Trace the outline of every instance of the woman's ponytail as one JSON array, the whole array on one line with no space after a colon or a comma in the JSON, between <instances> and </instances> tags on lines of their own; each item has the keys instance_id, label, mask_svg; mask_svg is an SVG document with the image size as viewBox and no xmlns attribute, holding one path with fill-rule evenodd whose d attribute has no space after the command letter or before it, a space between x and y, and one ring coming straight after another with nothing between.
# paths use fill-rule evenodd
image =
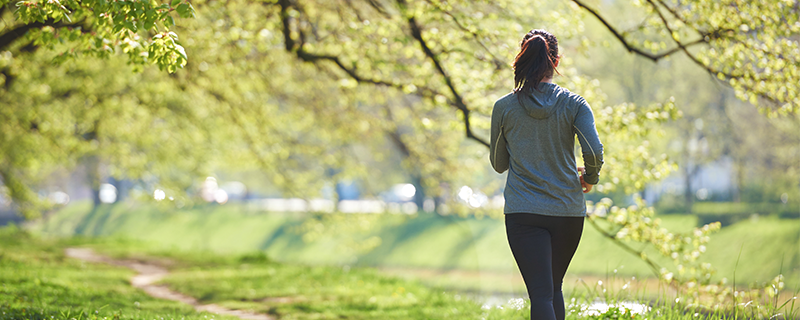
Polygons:
<instances>
[{"instance_id":1,"label":"woman's ponytail","mask_svg":"<svg viewBox=\"0 0 800 320\"><path fill-rule=\"evenodd\" d=\"M513 65L515 76L514 78L515 82L514 93L529 92L533 89L538 87L538 84L547 78L551 78L555 72L557 72L555 65L558 58L558 50L556 38L548 32L543 30L533 30L526 35L521 44L521 50L516 57Z\"/></svg>"}]
</instances>

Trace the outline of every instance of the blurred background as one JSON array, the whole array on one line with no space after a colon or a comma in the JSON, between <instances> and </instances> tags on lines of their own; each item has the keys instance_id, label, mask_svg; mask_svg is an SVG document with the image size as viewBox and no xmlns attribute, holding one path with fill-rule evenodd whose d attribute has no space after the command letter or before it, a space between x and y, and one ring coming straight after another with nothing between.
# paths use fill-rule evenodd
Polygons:
<instances>
[{"instance_id":1,"label":"blurred background","mask_svg":"<svg viewBox=\"0 0 800 320\"><path fill-rule=\"evenodd\" d=\"M193 1L175 26L155 26L157 32L173 31L187 61L174 70L131 48L138 45L132 34L108 45L117 49L103 53L94 42L66 42L67 32L41 26L0 46L0 150L0 225L16 224L44 237L89 237L138 240L157 248L231 255L261 252L274 261L293 264L377 268L380 272L469 296L482 303L498 304L527 295L506 241L502 217L505 176L494 173L489 164L487 142L492 103L513 89L511 62L522 36L532 28L546 28L558 37L562 59L555 82L585 97L593 107L607 159L599 186L586 196L597 223L588 224L564 285L569 291L613 277L655 280L682 276L684 265L693 269L680 282L766 284L782 273L786 287L800 289L800 116L752 94L695 62L696 56L723 65L733 62L715 58L716 39L654 59L630 52L597 18L574 3L560 1L468 3L353 1L326 2L280 1L273 3ZM619 0L594 3L631 41L655 54L676 47L646 5ZM5 2L0 32L24 26ZM659 246L683 235L696 237L684 247ZM665 238L632 236L637 229L662 231ZM676 32L691 40L691 22ZM695 270L708 262L715 272ZM701 227L719 221L719 231ZM82 19L84 34L94 25Z\"/></svg>"}]
</instances>

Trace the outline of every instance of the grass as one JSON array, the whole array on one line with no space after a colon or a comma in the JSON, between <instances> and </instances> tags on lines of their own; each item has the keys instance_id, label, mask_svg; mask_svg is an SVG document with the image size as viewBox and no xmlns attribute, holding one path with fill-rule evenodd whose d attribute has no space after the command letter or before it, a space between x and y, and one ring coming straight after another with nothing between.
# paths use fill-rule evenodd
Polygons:
<instances>
[{"instance_id":1,"label":"grass","mask_svg":"<svg viewBox=\"0 0 800 320\"><path fill-rule=\"evenodd\" d=\"M207 268L191 268L177 271L165 281L172 287L183 292L188 292L206 302L211 302L232 308L250 309L276 314L282 319L473 319L481 318L486 312L475 302L457 298L453 295L412 282L383 275L372 269L290 265L275 263L234 263Z\"/></svg>"},{"instance_id":2,"label":"grass","mask_svg":"<svg viewBox=\"0 0 800 320\"><path fill-rule=\"evenodd\" d=\"M800 289L800 219L782 219L772 216L760 218L744 220L729 227L723 228L721 232L711 238L706 255L708 260L714 261L719 274L726 276L730 281L735 270L737 279L741 276L744 284L748 285L754 282L765 282L779 273L783 273L786 277L786 285L794 289ZM737 257L741 248L741 261L736 265ZM754 275L762 275L760 278Z\"/></svg>"},{"instance_id":3,"label":"grass","mask_svg":"<svg viewBox=\"0 0 800 320\"><path fill-rule=\"evenodd\" d=\"M132 274L128 269L84 263L63 257L63 249L69 246L91 247L110 256L157 262L169 266L171 274L162 282L171 288L196 298L203 303L215 303L229 308L253 310L275 315L282 319L527 319L527 302L519 298L500 307L486 307L460 294L385 275L372 268L329 266L309 266L274 262L261 252L223 255L204 251L167 249L138 241L103 238L43 240L14 228L0 229L0 319L63 319L78 320L139 319L226 320L232 318L196 312L190 307L179 303L152 299L129 285L128 280ZM568 294L569 319L613 319L626 313L625 309L611 308L598 315L584 314L587 305L598 300L612 304L627 299L637 299L637 292L629 292L604 284ZM630 319L678 320L699 319L734 319L721 311L694 314L696 310L672 303L673 297L667 294L661 299L650 302L654 308L640 315L628 315Z\"/></svg>"},{"instance_id":4,"label":"grass","mask_svg":"<svg viewBox=\"0 0 800 320\"><path fill-rule=\"evenodd\" d=\"M73 320L144 319L200 320L233 318L195 312L191 307L175 302L153 299L128 284L132 271L122 268L86 263L64 257L63 250L70 245L87 246L116 257L131 257L143 260L168 261L172 274L164 282L174 289L195 297L202 303L214 303L234 309L246 309L275 315L286 319L514 319L513 314L523 312L518 310L484 309L476 302L413 282L383 275L373 269L294 265L272 262L261 253L223 256L202 252L157 250L143 243L118 240L78 239L42 240L14 228L3 228L0 234L0 319L69 319Z\"/></svg>"},{"instance_id":5,"label":"grass","mask_svg":"<svg viewBox=\"0 0 800 320\"><path fill-rule=\"evenodd\" d=\"M793 213L796 218L800 210L800 206L796 203L787 204L779 203L772 203L718 202L695 202L692 208L693 212L708 214L752 214L754 213L762 215L776 214L789 216Z\"/></svg>"},{"instance_id":6,"label":"grass","mask_svg":"<svg viewBox=\"0 0 800 320\"><path fill-rule=\"evenodd\" d=\"M72 236L77 235L122 237L147 241L160 248L213 252L230 254L262 251L277 261L315 265L372 266L395 270L395 274L411 277L418 276L432 285L475 291L525 293L506 241L503 222L499 220L420 215L416 217L388 215L380 219L352 215L338 224L330 225L311 241L305 241L300 229L303 224L314 224L314 216L294 214L259 213L232 205L203 207L186 210L163 211L151 206L135 206L127 203L114 206L103 206L91 213L88 204L69 206L34 228L44 235ZM768 281L782 271L790 288L800 288L800 220L767 217L741 221L713 235L704 259L719 269L716 278L725 277L732 281L734 263L740 250L743 258L737 269L736 280L741 285ZM626 276L647 277L652 275L647 266L636 257L624 251L587 226L565 283L568 287L575 286L576 278L600 278L613 273ZM664 226L675 231L690 231L697 223L697 217L688 215L661 215ZM354 248L352 244L369 235L378 235L381 241L377 246L366 250ZM364 230L340 231L363 223L371 224ZM665 266L671 267L671 262L662 260ZM362 238L353 239L352 234Z\"/></svg>"},{"instance_id":7,"label":"grass","mask_svg":"<svg viewBox=\"0 0 800 320\"><path fill-rule=\"evenodd\" d=\"M66 258L63 253L64 246L80 244L80 241L45 241L33 237L14 228L1 228L0 236L0 320L23 319L35 319L39 320L66 319L82 320L135 319L201 320L218 319L222 320L235 319L207 313L196 312L189 306L175 302L154 299L128 285L128 280L133 274L128 269L84 263Z\"/></svg>"}]
</instances>

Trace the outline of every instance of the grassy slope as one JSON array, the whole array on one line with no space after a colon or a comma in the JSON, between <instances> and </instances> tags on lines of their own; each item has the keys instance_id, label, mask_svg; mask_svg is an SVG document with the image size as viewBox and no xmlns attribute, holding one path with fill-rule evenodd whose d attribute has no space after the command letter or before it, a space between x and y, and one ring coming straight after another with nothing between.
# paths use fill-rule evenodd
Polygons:
<instances>
[{"instance_id":1,"label":"grassy slope","mask_svg":"<svg viewBox=\"0 0 800 320\"><path fill-rule=\"evenodd\" d=\"M68 259L62 254L65 246L79 243L72 241L62 242L42 241L10 228L0 228L0 303L1 319L82 319L90 320L125 319L154 319L183 320L236 319L205 313L195 312L191 307L176 302L153 299L128 284L128 279L133 275L129 269L84 263L72 259Z\"/></svg>"},{"instance_id":2,"label":"grassy slope","mask_svg":"<svg viewBox=\"0 0 800 320\"><path fill-rule=\"evenodd\" d=\"M438 284L453 284L493 291L519 291L516 268L507 245L502 221L487 219L477 220L421 215L413 219L394 218L395 222L384 225L377 231L383 241L376 249L357 255L345 245L342 236L325 238L306 244L296 230L304 218L298 215L254 214L229 206L167 212L162 212L152 207L104 207L90 215L85 205L68 207L37 228L45 234L119 235L153 242L163 247L233 253L265 250L268 255L280 261L320 264L338 263L388 267L480 270L478 277L456 277L450 281L439 277ZM737 283L766 282L782 269L787 277L787 284L795 288L800 280L800 220L763 218L756 221L746 220L725 228L711 238L706 259L719 269L718 277L733 278L733 268L740 250L742 257L736 272ZM581 244L570 268L572 274L602 276L617 270L622 275L646 276L651 274L648 268L637 258L618 248L587 225ZM697 223L693 216L670 215L661 217L669 230L688 231ZM478 283L462 283L467 278Z\"/></svg>"},{"instance_id":3,"label":"grassy slope","mask_svg":"<svg viewBox=\"0 0 800 320\"><path fill-rule=\"evenodd\" d=\"M163 281L172 288L192 296L204 303L214 303L234 309L248 309L277 315L281 320L298 319L496 319L527 319L527 305L516 301L501 308L484 308L470 300L413 282L385 276L373 269L294 265L270 261L263 253L240 255L216 255L206 251L174 250L135 241L116 239L78 239L42 240L10 228L0 228L0 320L23 319L106 320L110 319L227 320L232 318L194 311L188 306L173 302L152 299L130 286L127 280L133 274L127 269L84 263L63 257L63 249L68 246L88 246L112 256L155 261L168 265L172 273ZM723 319L717 313L699 317L671 303L655 305L653 310L641 317L654 320ZM581 316L572 306L567 319L609 319L617 317L589 317ZM579 295L575 297L579 306L603 297Z\"/></svg>"},{"instance_id":4,"label":"grassy slope","mask_svg":"<svg viewBox=\"0 0 800 320\"><path fill-rule=\"evenodd\" d=\"M65 239L44 241L12 228L0 228L0 320L25 319L47 320L60 319L78 320L139 319L198 320L232 320L237 318L195 312L190 306L175 302L150 298L143 292L130 286L128 279L133 275L129 269L85 263L64 257L63 250L68 246L89 246L113 256L168 261L172 273L164 282L175 289L195 297L202 303L216 303L230 308L254 310L279 316L281 320L304 319L501 319L519 319L527 311L507 308L486 310L475 302L412 282L382 275L373 269L291 265L269 261L265 255L219 256L205 252L169 251L130 241L84 240Z\"/></svg>"},{"instance_id":5,"label":"grassy slope","mask_svg":"<svg viewBox=\"0 0 800 320\"><path fill-rule=\"evenodd\" d=\"M737 280L742 278L747 283L753 281L766 282L781 271L787 276L786 285L796 289L800 289L800 219L777 219L773 217L744 220L724 229L717 235L713 237L708 247L707 259L715 262L719 274L733 280L734 272Z\"/></svg>"}]
</instances>

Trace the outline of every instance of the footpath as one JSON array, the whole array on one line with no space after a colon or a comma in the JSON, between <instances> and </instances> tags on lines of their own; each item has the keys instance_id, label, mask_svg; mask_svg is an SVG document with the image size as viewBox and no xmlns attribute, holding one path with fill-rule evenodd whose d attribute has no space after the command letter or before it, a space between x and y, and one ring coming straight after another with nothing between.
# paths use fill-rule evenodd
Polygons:
<instances>
[{"instance_id":1,"label":"footpath","mask_svg":"<svg viewBox=\"0 0 800 320\"><path fill-rule=\"evenodd\" d=\"M82 248L67 248L65 251L66 256L92 263L100 263L130 268L139 273L130 280L131 285L142 290L149 295L155 298L176 301L191 305L199 312L207 312L224 315L234 316L246 320L276 320L276 318L270 315L237 310L228 309L214 304L203 304L199 302L194 298L172 290L165 286L157 284L158 282L169 274L168 269L153 263L142 261L123 259L115 259L96 253L92 249Z\"/></svg>"}]
</instances>

